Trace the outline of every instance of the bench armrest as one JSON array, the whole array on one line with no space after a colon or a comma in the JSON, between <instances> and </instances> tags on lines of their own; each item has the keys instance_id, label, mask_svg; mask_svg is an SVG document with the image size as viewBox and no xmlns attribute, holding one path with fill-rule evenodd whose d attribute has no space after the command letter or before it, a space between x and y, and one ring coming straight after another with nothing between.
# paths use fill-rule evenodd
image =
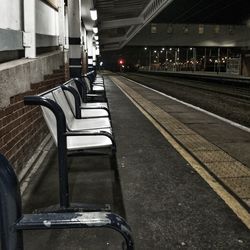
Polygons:
<instances>
[{"instance_id":1,"label":"bench armrest","mask_svg":"<svg viewBox=\"0 0 250 250\"><path fill-rule=\"evenodd\" d=\"M24 214L22 218L16 223L16 230L53 229L58 229L81 228L109 228L118 231L122 235L125 240L127 245L127 249L133 250L133 240L131 234L131 230L129 226L123 218L118 215L113 213L101 212L78 212L74 213L51 213L29 214Z\"/></svg>"}]
</instances>

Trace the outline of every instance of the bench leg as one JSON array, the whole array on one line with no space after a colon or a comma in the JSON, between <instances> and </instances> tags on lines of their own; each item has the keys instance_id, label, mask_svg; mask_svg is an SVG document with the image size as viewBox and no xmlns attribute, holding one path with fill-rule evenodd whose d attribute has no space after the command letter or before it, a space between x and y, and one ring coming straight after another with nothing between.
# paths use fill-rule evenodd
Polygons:
<instances>
[{"instance_id":1,"label":"bench leg","mask_svg":"<svg viewBox=\"0 0 250 250\"><path fill-rule=\"evenodd\" d=\"M8 162L5 157L0 154L0 235L1 237L0 241L2 250L23 250L23 241L22 232L16 230L15 225L16 221L22 216L22 211L21 198L18 180L13 169Z\"/></svg>"}]
</instances>

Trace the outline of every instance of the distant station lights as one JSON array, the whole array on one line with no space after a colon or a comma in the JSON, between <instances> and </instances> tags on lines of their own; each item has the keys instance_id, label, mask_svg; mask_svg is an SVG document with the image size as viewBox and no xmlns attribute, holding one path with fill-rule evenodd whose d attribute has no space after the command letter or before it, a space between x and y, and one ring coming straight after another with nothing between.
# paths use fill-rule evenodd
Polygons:
<instances>
[{"instance_id":1,"label":"distant station lights","mask_svg":"<svg viewBox=\"0 0 250 250\"><path fill-rule=\"evenodd\" d=\"M91 9L90 11L90 15L92 20L95 21L97 20L97 10L95 9Z\"/></svg>"},{"instance_id":2,"label":"distant station lights","mask_svg":"<svg viewBox=\"0 0 250 250\"><path fill-rule=\"evenodd\" d=\"M142 53L142 59L140 60L143 64L139 67L150 70L180 71L201 71L222 72L226 72L233 67L238 67L235 71L238 72L239 65L239 56L229 48L209 48L183 47L146 47L142 47L145 53ZM231 56L232 52L235 53L233 57Z\"/></svg>"}]
</instances>

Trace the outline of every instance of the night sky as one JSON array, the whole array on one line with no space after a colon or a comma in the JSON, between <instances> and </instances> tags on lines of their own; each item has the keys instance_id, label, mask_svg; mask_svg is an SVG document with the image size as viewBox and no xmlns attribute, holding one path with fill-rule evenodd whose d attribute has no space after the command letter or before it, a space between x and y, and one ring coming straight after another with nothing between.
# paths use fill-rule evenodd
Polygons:
<instances>
[{"instance_id":1,"label":"night sky","mask_svg":"<svg viewBox=\"0 0 250 250\"><path fill-rule=\"evenodd\" d=\"M246 24L250 17L250 0L174 0L171 4L156 17L153 22L159 23L164 22L169 23L184 23L219 24Z\"/></svg>"}]
</instances>

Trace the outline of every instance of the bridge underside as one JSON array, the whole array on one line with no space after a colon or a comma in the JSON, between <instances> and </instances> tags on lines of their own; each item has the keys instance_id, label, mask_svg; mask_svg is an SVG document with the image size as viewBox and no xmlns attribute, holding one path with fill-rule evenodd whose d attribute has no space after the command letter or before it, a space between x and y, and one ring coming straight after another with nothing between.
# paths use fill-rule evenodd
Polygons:
<instances>
[{"instance_id":1,"label":"bridge underside","mask_svg":"<svg viewBox=\"0 0 250 250\"><path fill-rule=\"evenodd\" d=\"M185 46L196 47L200 46L205 47L250 47L250 34L248 26L244 26L236 25L238 26L226 25L212 25L190 24L181 24L151 23L144 27L127 45L155 46Z\"/></svg>"}]
</instances>

